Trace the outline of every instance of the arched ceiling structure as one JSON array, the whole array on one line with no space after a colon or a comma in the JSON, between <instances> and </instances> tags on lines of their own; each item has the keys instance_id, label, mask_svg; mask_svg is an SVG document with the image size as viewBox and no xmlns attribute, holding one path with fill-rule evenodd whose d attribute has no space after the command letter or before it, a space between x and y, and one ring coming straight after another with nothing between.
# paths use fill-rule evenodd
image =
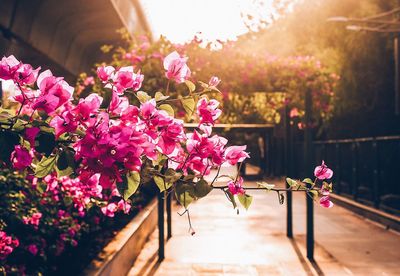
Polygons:
<instances>
[{"instance_id":1,"label":"arched ceiling structure","mask_svg":"<svg viewBox=\"0 0 400 276\"><path fill-rule=\"evenodd\" d=\"M0 29L3 33L0 37L0 56L13 54L19 59L37 65L43 65L60 74L66 75L68 79L72 79L81 72L89 70L95 62L103 57L99 46L106 44L112 44L119 41L120 37L116 30L122 27L128 28L129 32L148 33L149 29L140 7L138 0L69 0L65 1L49 0L0 0Z\"/></svg>"}]
</instances>

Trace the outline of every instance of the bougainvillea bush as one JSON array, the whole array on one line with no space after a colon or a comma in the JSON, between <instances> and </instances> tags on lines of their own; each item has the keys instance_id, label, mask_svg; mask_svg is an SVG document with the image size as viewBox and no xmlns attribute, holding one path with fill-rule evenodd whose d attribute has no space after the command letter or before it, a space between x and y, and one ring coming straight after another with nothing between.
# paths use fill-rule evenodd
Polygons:
<instances>
[{"instance_id":1,"label":"bougainvillea bush","mask_svg":"<svg viewBox=\"0 0 400 276\"><path fill-rule=\"evenodd\" d=\"M132 66L114 67L107 64L97 67L97 76L106 94L93 93L74 99L73 95L74 89L61 77L53 76L50 70L42 71L18 60L13 56L3 57L0 63L0 79L13 81L17 91L9 98L15 105L0 110L0 127L1 192L0 257L4 270L22 272L40 268L25 267L25 260L38 257L42 264L60 254L69 246L76 246L83 231L100 221L102 217L113 217L118 213L129 213L132 208L132 198L141 186L156 185L160 192L174 192L177 199L186 210L191 202L205 196L213 189L221 189L236 209L236 199L247 209L253 199L242 185L243 179L239 175L229 176L226 185L216 186L216 181L222 178L219 174L221 166L234 166L250 157L245 146L229 146L226 138L212 134L213 126L222 113L218 101L211 97L220 93L217 87L220 78L212 77L208 83L200 82L197 89L195 84L190 81L191 71L187 64L187 58L174 51L162 59L166 88L150 93L141 91L146 76L139 69ZM321 189L316 189L316 182L306 179L301 182L287 180L293 189L306 191L315 196L322 195L322 205L329 208L329 185L324 182ZM196 118L199 126L192 132L186 132L183 121L174 117L179 110L180 106L188 118ZM315 172L316 179L330 178L333 174L323 163ZM172 98L172 88L182 85L185 91ZM211 182L205 179L214 167L217 173ZM280 191L268 184L259 183L262 189Z\"/></svg>"},{"instance_id":2,"label":"bougainvillea bush","mask_svg":"<svg viewBox=\"0 0 400 276\"><path fill-rule=\"evenodd\" d=\"M180 54L191 57L187 62L192 71L191 76L191 81L202 81L209 79L211 75L217 75L222 81L218 87L222 94L214 96L221 102L224 112L218 121L222 123L279 123L281 118L281 111L284 106L288 106L299 119L298 127L303 128L304 104L304 94L306 89L311 91L313 103L313 121L312 126L316 126L329 119L333 106L333 97L339 76L325 67L319 60L311 56L298 56L278 57L265 52L250 53L242 49L242 46L234 41L218 42L217 51L214 43L206 43L199 36L195 36L193 40L181 45L173 44L164 37L152 42L145 36L131 36L121 29L123 41L121 45L111 45L103 46L102 50L110 55L110 59L105 62L117 67L130 66L140 70L146 77L146 81L143 86L144 91L157 91L166 87L168 81L163 77L164 71L162 63L163 58L176 48ZM77 91L82 91L84 95L94 89L100 93L105 93L97 77L90 72L82 74L77 87ZM185 94L184 87L171 84L173 92L178 96Z\"/></svg>"}]
</instances>

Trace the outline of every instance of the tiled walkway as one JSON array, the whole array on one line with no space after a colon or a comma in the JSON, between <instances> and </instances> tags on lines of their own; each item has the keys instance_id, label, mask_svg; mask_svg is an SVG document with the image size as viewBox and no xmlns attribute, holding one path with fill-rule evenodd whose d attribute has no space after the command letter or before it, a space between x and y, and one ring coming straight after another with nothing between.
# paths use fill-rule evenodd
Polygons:
<instances>
[{"instance_id":1,"label":"tiled walkway","mask_svg":"<svg viewBox=\"0 0 400 276\"><path fill-rule=\"evenodd\" d=\"M357 216L338 206L328 210L315 205L316 250L315 255L316 263L312 264L305 259L304 237L305 233L305 195L297 192L294 198L294 227L295 239L291 240L285 237L286 213L285 205L279 205L276 193L267 193L263 191L255 191L251 193L254 197L253 203L248 212L242 209L238 216L221 191L213 191L211 195L191 205L190 209L192 222L197 234L191 236L188 232L187 216L181 217L176 213L181 209L174 205L173 220L173 237L166 244L166 259L161 263L157 263L157 230L153 235L136 261L129 275L159 275L163 276L198 275L389 275L400 275L400 235L382 228Z\"/></svg>"}]
</instances>

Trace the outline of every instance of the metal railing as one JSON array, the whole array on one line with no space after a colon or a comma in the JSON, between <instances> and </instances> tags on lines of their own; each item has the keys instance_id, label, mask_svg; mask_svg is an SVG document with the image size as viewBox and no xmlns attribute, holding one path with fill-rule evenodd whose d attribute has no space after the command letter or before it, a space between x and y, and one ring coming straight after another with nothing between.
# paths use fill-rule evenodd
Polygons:
<instances>
[{"instance_id":1,"label":"metal railing","mask_svg":"<svg viewBox=\"0 0 400 276\"><path fill-rule=\"evenodd\" d=\"M336 184L334 192L364 204L398 215L400 214L400 187L398 184L398 172L400 172L400 136L382 136L380 137L371 137L352 139L317 141L313 142L315 160L321 159L323 155L326 160L329 160L329 164L335 171L334 179Z\"/></svg>"}]
</instances>

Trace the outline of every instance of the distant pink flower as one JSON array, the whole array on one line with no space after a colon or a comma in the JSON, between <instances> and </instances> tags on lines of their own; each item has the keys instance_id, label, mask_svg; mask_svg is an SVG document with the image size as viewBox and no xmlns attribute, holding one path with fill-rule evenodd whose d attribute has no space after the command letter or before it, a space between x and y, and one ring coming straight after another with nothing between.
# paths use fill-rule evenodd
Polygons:
<instances>
[{"instance_id":1,"label":"distant pink flower","mask_svg":"<svg viewBox=\"0 0 400 276\"><path fill-rule=\"evenodd\" d=\"M190 77L191 73L190 69L189 68L186 63L187 62L187 58L182 57L175 51L166 56L163 62L164 68L167 72L166 73L166 77L171 80L175 80L178 84L183 82Z\"/></svg>"},{"instance_id":2,"label":"distant pink flower","mask_svg":"<svg viewBox=\"0 0 400 276\"><path fill-rule=\"evenodd\" d=\"M97 68L97 74L100 79L103 83L108 82L112 77L113 72L114 74L115 68L111 66L110 66L101 66Z\"/></svg>"},{"instance_id":3,"label":"distant pink flower","mask_svg":"<svg viewBox=\"0 0 400 276\"><path fill-rule=\"evenodd\" d=\"M330 179L333 175L333 171L326 166L324 162L323 160L321 165L316 167L314 171L314 176L321 180L328 179Z\"/></svg>"},{"instance_id":4,"label":"distant pink flower","mask_svg":"<svg viewBox=\"0 0 400 276\"><path fill-rule=\"evenodd\" d=\"M297 108L293 108L290 110L289 117L292 118L297 117L299 116L299 112Z\"/></svg>"},{"instance_id":5,"label":"distant pink flower","mask_svg":"<svg viewBox=\"0 0 400 276\"><path fill-rule=\"evenodd\" d=\"M214 87L216 87L220 82L221 81L218 77L214 76L209 80L209 86Z\"/></svg>"},{"instance_id":6,"label":"distant pink flower","mask_svg":"<svg viewBox=\"0 0 400 276\"><path fill-rule=\"evenodd\" d=\"M239 194L241 195L245 194L245 191L243 187L243 179L244 178L240 177L235 182L232 180L227 183L228 187L228 189L232 195L235 195Z\"/></svg>"},{"instance_id":7,"label":"distant pink flower","mask_svg":"<svg viewBox=\"0 0 400 276\"><path fill-rule=\"evenodd\" d=\"M40 222L41 217L42 219L42 214L40 212L36 212L31 215L33 216L27 217L29 216L24 216L23 219L22 218L24 224L38 226Z\"/></svg>"},{"instance_id":8,"label":"distant pink flower","mask_svg":"<svg viewBox=\"0 0 400 276\"><path fill-rule=\"evenodd\" d=\"M2 231L0 231L0 260L4 260L8 255L12 253L15 248L19 246L19 241L18 239L14 239L10 236L8 236L6 232Z\"/></svg>"},{"instance_id":9,"label":"distant pink flower","mask_svg":"<svg viewBox=\"0 0 400 276\"><path fill-rule=\"evenodd\" d=\"M95 84L94 77L92 76L88 76L90 77L86 77L83 84L85 85L83 86L93 85Z\"/></svg>"},{"instance_id":10,"label":"distant pink flower","mask_svg":"<svg viewBox=\"0 0 400 276\"><path fill-rule=\"evenodd\" d=\"M245 151L247 147L246 145L242 146L231 146L225 149L225 157L227 161L230 165L234 165L240 162L244 161L244 159L249 158L249 154L246 152Z\"/></svg>"},{"instance_id":11,"label":"distant pink flower","mask_svg":"<svg viewBox=\"0 0 400 276\"><path fill-rule=\"evenodd\" d=\"M22 170L30 166L32 162L33 158L33 153L24 148L19 145L14 146L14 150L11 154L11 158L10 158L14 168L20 170Z\"/></svg>"},{"instance_id":12,"label":"distant pink flower","mask_svg":"<svg viewBox=\"0 0 400 276\"><path fill-rule=\"evenodd\" d=\"M29 244L31 245L28 245L27 249L31 254L35 256L35 254L36 256L38 252L38 248L37 245L33 244Z\"/></svg>"}]
</instances>

